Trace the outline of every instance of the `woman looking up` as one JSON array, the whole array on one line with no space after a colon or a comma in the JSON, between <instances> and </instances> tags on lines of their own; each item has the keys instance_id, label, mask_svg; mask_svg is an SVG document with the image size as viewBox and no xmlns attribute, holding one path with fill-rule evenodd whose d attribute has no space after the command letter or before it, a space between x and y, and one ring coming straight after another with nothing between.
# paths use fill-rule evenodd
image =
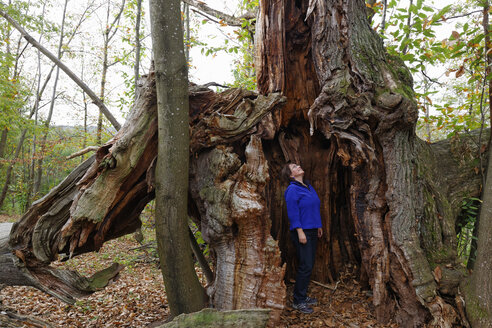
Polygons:
<instances>
[{"instance_id":1,"label":"woman looking up","mask_svg":"<svg viewBox=\"0 0 492 328\"><path fill-rule=\"evenodd\" d=\"M313 309L309 305L317 305L317 299L307 296L308 286L315 259L317 239L321 237L323 232L320 211L320 200L314 188L308 183L304 181L304 172L300 165L291 163L285 165L282 171L282 176L290 182L284 194L290 226L290 231L291 237L296 249L298 264L293 296L293 308L298 310L303 313L312 313Z\"/></svg>"}]
</instances>

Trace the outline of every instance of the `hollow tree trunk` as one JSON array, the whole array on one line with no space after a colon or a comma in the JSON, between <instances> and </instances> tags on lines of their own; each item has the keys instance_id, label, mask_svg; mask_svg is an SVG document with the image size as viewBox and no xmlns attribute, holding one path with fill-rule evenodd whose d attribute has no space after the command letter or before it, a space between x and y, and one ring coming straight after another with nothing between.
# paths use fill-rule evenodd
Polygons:
<instances>
[{"instance_id":1,"label":"hollow tree trunk","mask_svg":"<svg viewBox=\"0 0 492 328\"><path fill-rule=\"evenodd\" d=\"M474 173L473 156L479 148L473 135L459 142L447 140L430 146L416 138L414 130L417 117L410 76L403 63L385 53L380 39L367 23L363 0L301 2L287 1L261 1L256 31L258 88L263 95L233 88L220 94L198 87L190 87L190 213L197 221L215 257L215 280L206 290L213 303L219 309L271 307L271 326L285 304L284 273L292 275L294 253L288 239L288 222L283 200L285 185L279 178L281 166L288 160L300 162L321 198L324 236L320 242L313 278L322 281L336 280L345 263L352 262L361 267L374 293L373 300L379 320L386 321L392 316L404 326L417 326L428 323L442 328L461 323L458 284L463 275L456 260L455 223L463 197L479 195L480 177ZM64 182L35 204L13 228L10 237L10 247L31 274L36 274L61 252L74 255L98 249L104 241L132 231L139 226L138 215L145 203L153 197L153 162L157 148L153 75L147 78L127 122L115 138L100 148L92 162L85 162Z\"/></svg>"},{"instance_id":2,"label":"hollow tree trunk","mask_svg":"<svg viewBox=\"0 0 492 328\"><path fill-rule=\"evenodd\" d=\"M435 155L431 149L415 137L415 126L418 114L413 92L411 75L399 59L390 57L384 50L381 40L368 24L363 1L355 0L336 1L327 0L306 2L292 1L260 1L260 13L257 24L257 74L260 93L281 92L288 98L287 106L272 119L280 126L278 138L268 143L268 156L272 181L278 181L281 162L294 161L302 165L322 199L322 214L325 232L313 274L315 279L332 281L342 268L344 262L351 261L361 265L374 292L373 300L378 319L384 322L393 317L403 325L416 326L430 322L443 328L461 322L453 301L448 304L442 296L456 296L458 282L462 274L456 259L454 220L459 207L453 199L454 192L464 191L463 185L446 194L439 186L446 182L431 161ZM279 182L273 182L268 196L274 228L272 233L278 236L284 258L292 269L293 253L287 239L287 221L281 197L284 186Z\"/></svg>"},{"instance_id":3,"label":"hollow tree trunk","mask_svg":"<svg viewBox=\"0 0 492 328\"><path fill-rule=\"evenodd\" d=\"M293 154L290 145L299 146L296 156L307 164L319 191L329 182L336 181L323 196L326 238L322 240L315 275L320 280L334 279L344 261L361 259L357 241L353 242L348 234L354 227L349 209L353 207L350 190L344 189L344 184L355 181L338 157L347 154L324 142L322 136L309 137L307 124L292 125L284 130L290 133L272 139L272 129L286 99L276 94L258 96L251 92L232 89L218 95L210 90L193 87L190 91L191 142L190 213L199 220L202 231L216 257L215 280L207 291L216 307L223 309L270 307L273 320L277 317L285 302L285 287L282 279L285 268L280 257L279 244L288 267L292 265L290 250L287 246L286 217L282 210L282 187L278 183L279 169L285 154ZM54 283L48 264L60 253L78 254L98 249L104 241L133 231L139 226L138 215L146 203L153 198L153 162L157 148L154 80L151 75L146 81L126 124L113 140L101 147L95 156L87 160L47 195L35 203L12 229L8 248L2 248L2 254L9 254L11 270L26 272L40 283L37 287L69 302L74 300L66 295L78 296L89 291L66 292L69 281ZM460 276L451 268L446 267L454 258L449 240L463 195L477 196L481 179L473 172L473 154L477 152L476 135L458 143L446 141L431 145L419 141L415 142L420 183L429 191L420 218L422 244L428 258L432 258L432 268L440 266L443 272L436 293L455 295ZM12 285L29 283L15 281L0 273L1 283ZM331 159L336 170L332 173L326 161ZM389 284L389 294L398 295L393 285ZM346 217L336 216L335 212L345 213ZM305 134L292 134L303 129ZM335 207L341 204L347 208Z\"/></svg>"}]
</instances>

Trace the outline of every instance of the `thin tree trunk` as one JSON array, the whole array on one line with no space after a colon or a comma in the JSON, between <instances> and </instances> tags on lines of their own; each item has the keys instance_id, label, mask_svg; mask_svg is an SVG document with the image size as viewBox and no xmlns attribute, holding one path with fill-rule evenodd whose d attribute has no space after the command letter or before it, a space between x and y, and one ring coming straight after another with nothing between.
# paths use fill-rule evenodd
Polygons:
<instances>
[{"instance_id":1,"label":"thin tree trunk","mask_svg":"<svg viewBox=\"0 0 492 328\"><path fill-rule=\"evenodd\" d=\"M383 10L381 23L380 32L381 35L384 35L386 26L386 22L387 6L387 0L384 0L383 3Z\"/></svg>"},{"instance_id":2,"label":"thin tree trunk","mask_svg":"<svg viewBox=\"0 0 492 328\"><path fill-rule=\"evenodd\" d=\"M110 23L109 18L111 11L111 1L107 2L108 6L106 14L106 27L104 31L103 38L103 54L102 71L100 93L100 98L103 103L105 102L105 93L106 81L108 69L110 65L108 62L108 53L110 45L110 42L118 30L118 23L124 10L125 0L122 0L121 6L119 11L112 23ZM103 112L100 110L98 118L97 127L97 132L96 141L99 146L102 142Z\"/></svg>"},{"instance_id":3,"label":"thin tree trunk","mask_svg":"<svg viewBox=\"0 0 492 328\"><path fill-rule=\"evenodd\" d=\"M172 318L181 313L195 312L205 307L205 293L196 275L192 260L190 244L188 240L187 208L189 153L188 83L187 68L183 46L183 34L179 0L151 0L150 6L154 61L155 61L158 116L158 156L156 170L156 235L162 272Z\"/></svg>"},{"instance_id":4,"label":"thin tree trunk","mask_svg":"<svg viewBox=\"0 0 492 328\"><path fill-rule=\"evenodd\" d=\"M22 132L20 137L12 160L6 171L5 176L6 176L5 180L4 185L0 194L0 208L2 207L8 192L9 187L11 182L12 172L14 165L15 161L18 157L21 151L24 141L25 137L27 133L27 129L24 129Z\"/></svg>"},{"instance_id":5,"label":"thin tree trunk","mask_svg":"<svg viewBox=\"0 0 492 328\"><path fill-rule=\"evenodd\" d=\"M413 4L413 0L410 0L410 1L407 14L408 15L407 22L407 29L408 29L405 36L404 42L408 40L410 37L411 23L412 13L411 8ZM406 44L403 49L401 53L406 54L408 50L408 45Z\"/></svg>"},{"instance_id":6,"label":"thin tree trunk","mask_svg":"<svg viewBox=\"0 0 492 328\"><path fill-rule=\"evenodd\" d=\"M479 214L475 223L474 233L477 237L475 244L476 244L477 256L472 261L473 272L469 282L463 284L466 297L466 311L471 324L473 328L492 327L492 279L490 274L492 271L492 263L490 260L492 256L492 158L490 154L492 136L489 136L488 145L488 151L485 182L482 191L482 202ZM487 65L485 71L485 76L488 77L491 71L492 59L492 54L490 54L489 17L489 0L483 1L483 30L485 37L485 43L484 52ZM492 107L492 80L488 78L489 110L490 114ZM472 253L474 248L472 243Z\"/></svg>"},{"instance_id":7,"label":"thin tree trunk","mask_svg":"<svg viewBox=\"0 0 492 328\"><path fill-rule=\"evenodd\" d=\"M37 163L37 172L33 190L34 196L40 191L42 179L43 171L43 160L46 142L48 137L50 125L55 105L56 99L57 84L58 84L60 69L58 66L56 69L55 78L53 86L52 95L51 101L47 118L44 125L45 127L45 132L40 143L40 157ZM62 56L62 50L64 35L65 22L67 5L68 5L68 0L65 0L62 17L60 36L58 47L58 51L57 57L59 61Z\"/></svg>"},{"instance_id":8,"label":"thin tree trunk","mask_svg":"<svg viewBox=\"0 0 492 328\"><path fill-rule=\"evenodd\" d=\"M33 191L35 183L35 172L36 154L37 132L34 128L32 139L31 158L29 169L28 189L27 196L26 204L27 208L31 203L31 200L33 196ZM38 117L40 97L38 96L40 92L41 84L41 76L42 72L41 67L41 54L39 48L37 51L37 60L38 64L37 75L36 97L34 107L34 126L36 127L38 123ZM44 16L45 8L45 4L43 4L42 16ZM38 42L41 43L43 32L39 37Z\"/></svg>"},{"instance_id":9,"label":"thin tree trunk","mask_svg":"<svg viewBox=\"0 0 492 328\"><path fill-rule=\"evenodd\" d=\"M116 130L119 130L121 126L110 112L103 103L90 88L71 71L65 64L60 61L51 53L28 34L15 20L2 10L0 10L0 15L2 16L19 31L26 40L31 44L42 52L46 56L65 72L75 83L87 93L92 100L99 108L103 112L106 117L112 124Z\"/></svg>"},{"instance_id":10,"label":"thin tree trunk","mask_svg":"<svg viewBox=\"0 0 492 328\"><path fill-rule=\"evenodd\" d=\"M0 140L0 158L4 159L3 158L5 154L6 145L7 141L8 129L6 128L4 128L1 133ZM0 162L0 169L2 164Z\"/></svg>"},{"instance_id":11,"label":"thin tree trunk","mask_svg":"<svg viewBox=\"0 0 492 328\"><path fill-rule=\"evenodd\" d=\"M135 60L134 73L135 85L134 83L135 94L136 94L138 86L138 80L140 76L139 70L140 68L140 54L141 48L140 31L141 15L142 7L141 9L142 0L137 0L137 14L136 18L135 37Z\"/></svg>"},{"instance_id":12,"label":"thin tree trunk","mask_svg":"<svg viewBox=\"0 0 492 328\"><path fill-rule=\"evenodd\" d=\"M83 111L84 115L83 124L83 134L82 149L86 149L87 145L88 127L87 128L88 112L88 108L87 103L86 94L82 89L83 105ZM81 75L82 79L84 78L85 64L85 56L83 53L82 60L82 66ZM81 162L83 162L85 156L81 156Z\"/></svg>"},{"instance_id":13,"label":"thin tree trunk","mask_svg":"<svg viewBox=\"0 0 492 328\"><path fill-rule=\"evenodd\" d=\"M2 159L5 155L5 151L7 143L8 129L7 127L6 127L2 129L2 132L0 138L0 159ZM8 26L5 31L4 39L6 40L10 40L11 31L10 26ZM10 55L10 42L5 42L6 44L6 53ZM0 173L4 164L0 160ZM11 0L9 0L8 5L12 4L11 3Z\"/></svg>"},{"instance_id":14,"label":"thin tree trunk","mask_svg":"<svg viewBox=\"0 0 492 328\"><path fill-rule=\"evenodd\" d=\"M103 103L104 102L106 79L108 67L108 58L109 36L110 30L112 26L109 25L109 19L111 4L108 0L108 7L106 13L106 28L103 35L103 55L101 79L100 88L100 93L99 97ZM96 135L96 144L101 146L102 140L102 135L103 115L100 110L98 117Z\"/></svg>"},{"instance_id":15,"label":"thin tree trunk","mask_svg":"<svg viewBox=\"0 0 492 328\"><path fill-rule=\"evenodd\" d=\"M188 227L189 236L191 247L195 256L197 260L197 261L202 269L203 274L204 274L208 285L212 284L214 280L214 276L212 271L203 253L198 244L192 231Z\"/></svg>"}]
</instances>

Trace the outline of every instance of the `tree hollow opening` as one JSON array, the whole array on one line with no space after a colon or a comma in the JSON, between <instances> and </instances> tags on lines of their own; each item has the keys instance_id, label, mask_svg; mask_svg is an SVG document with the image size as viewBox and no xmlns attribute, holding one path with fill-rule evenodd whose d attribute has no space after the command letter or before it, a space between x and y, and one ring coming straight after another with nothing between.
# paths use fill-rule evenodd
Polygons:
<instances>
[{"instance_id":1,"label":"tree hollow opening","mask_svg":"<svg viewBox=\"0 0 492 328\"><path fill-rule=\"evenodd\" d=\"M309 136L308 129L298 129L303 125L299 122L291 125L297 127L284 130L283 147L279 145L277 147L265 146L265 153L270 154L270 161L275 164L271 169L273 177L278 176L278 180L281 181L279 173L284 163L278 160L282 157L289 162L296 162L302 166L305 172L305 178L315 189L321 201L321 213L323 224L323 237L318 242L315 264L312 275L312 279L323 283L333 283L337 280L348 264L356 268L358 277L367 280L366 276L361 269L361 257L351 210L352 167L348 166L343 154L338 151L337 146L322 135L317 133L313 136ZM289 224L285 203L283 196L288 183L284 181L277 184L279 191L270 196L271 201L272 235L278 242L282 255L282 259L286 264L286 280L288 281L295 278L296 260L295 249L290 239ZM286 149L291 145L296 145L293 150L286 155ZM275 148L284 154L275 154ZM278 209L274 207L280 207L281 213Z\"/></svg>"}]
</instances>

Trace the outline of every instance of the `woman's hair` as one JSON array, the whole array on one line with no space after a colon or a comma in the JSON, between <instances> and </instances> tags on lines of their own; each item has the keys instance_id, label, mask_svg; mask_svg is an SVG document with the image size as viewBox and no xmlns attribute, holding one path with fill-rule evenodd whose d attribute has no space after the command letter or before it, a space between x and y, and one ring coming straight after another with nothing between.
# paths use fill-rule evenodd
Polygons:
<instances>
[{"instance_id":1,"label":"woman's hair","mask_svg":"<svg viewBox=\"0 0 492 328\"><path fill-rule=\"evenodd\" d=\"M294 163L286 163L283 167L281 171L281 176L285 181L289 182L293 179L291 177L292 171L291 173L290 165Z\"/></svg>"}]
</instances>

